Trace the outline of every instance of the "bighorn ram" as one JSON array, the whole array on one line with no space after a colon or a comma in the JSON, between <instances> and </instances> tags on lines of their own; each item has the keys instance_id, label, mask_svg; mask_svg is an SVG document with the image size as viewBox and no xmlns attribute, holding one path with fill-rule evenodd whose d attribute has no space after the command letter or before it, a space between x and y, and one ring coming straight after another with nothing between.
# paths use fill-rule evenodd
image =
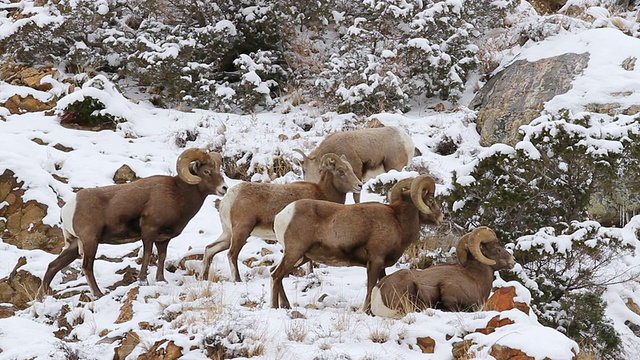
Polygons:
<instances>
[{"instance_id":1,"label":"bighorn ram","mask_svg":"<svg viewBox=\"0 0 640 360\"><path fill-rule=\"evenodd\" d=\"M371 128L332 133L328 136L307 156L301 149L293 149L303 155L302 165L305 181L318 182L320 177L319 171L321 164L321 159L324 154L333 153L346 156L347 160L351 165L357 177L364 182L380 174L393 169L400 170L410 162L414 155L414 144L410 136L402 128L390 126L381 128ZM354 201L359 203L359 194L354 194Z\"/></svg>"},{"instance_id":2,"label":"bighorn ram","mask_svg":"<svg viewBox=\"0 0 640 360\"><path fill-rule=\"evenodd\" d=\"M400 270L382 279L372 292L372 313L376 315L395 318L400 318L410 311L418 311L428 308L436 308L448 311L468 311L480 306L486 301L491 291L494 271L512 268L515 262L513 256L499 244L495 232L487 227L479 227L461 238L456 251L459 264L445 264L433 266L423 270L409 269Z\"/></svg>"},{"instance_id":3,"label":"bighorn ram","mask_svg":"<svg viewBox=\"0 0 640 360\"><path fill-rule=\"evenodd\" d=\"M241 281L237 264L239 253L250 235L257 236L266 239L276 240L273 230L274 216L291 202L301 199L313 199L326 200L331 202L344 203L348 192L359 192L362 187L362 183L355 175L351 166L344 157L330 153L323 156L320 171L321 176L318 183L307 182L303 181L286 184L277 184L244 182L231 188L228 194L220 201L219 208L220 220L224 231L215 242L206 246L203 262L202 279L208 279L209 269L214 256L219 252L228 249L228 258L231 271L235 281Z\"/></svg>"},{"instance_id":4,"label":"bighorn ram","mask_svg":"<svg viewBox=\"0 0 640 360\"><path fill-rule=\"evenodd\" d=\"M189 221L199 210L207 196L211 194L224 195L228 188L220 171L222 159L219 153L209 153L195 148L184 151L177 160L177 176L156 175L125 184L83 189L76 194L75 198L62 207L62 226L66 244L60 255L49 264L38 293L39 300L50 292L50 283L57 272L69 264L80 255L82 256L82 268L94 296L100 298L103 294L96 283L93 271L93 266L98 244L120 244L143 240L143 255L139 278L141 284L146 284L147 268L154 243L158 251L158 268L155 281L164 281L164 263L169 240L180 234Z\"/></svg>"},{"instance_id":5,"label":"bighorn ram","mask_svg":"<svg viewBox=\"0 0 640 360\"><path fill-rule=\"evenodd\" d=\"M274 226L276 237L284 248L284 255L279 265L272 270L272 307L291 307L282 286L282 280L296 264L306 259L334 266L367 266L367 293L363 308L364 312L369 310L371 291L378 279L384 276L385 267L393 265L413 240L417 238L421 223L435 225L439 224L443 217L439 207L434 200L435 182L430 176L422 175L413 179L406 179L397 183L390 192L388 205L374 202L346 205L314 200L299 200L289 205L276 216Z\"/></svg>"}]
</instances>

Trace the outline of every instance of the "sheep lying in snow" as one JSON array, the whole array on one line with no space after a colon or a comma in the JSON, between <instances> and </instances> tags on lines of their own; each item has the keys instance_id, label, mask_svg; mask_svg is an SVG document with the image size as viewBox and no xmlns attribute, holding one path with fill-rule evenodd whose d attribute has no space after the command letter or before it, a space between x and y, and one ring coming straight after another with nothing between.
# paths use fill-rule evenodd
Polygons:
<instances>
[{"instance_id":1,"label":"sheep lying in snow","mask_svg":"<svg viewBox=\"0 0 640 360\"><path fill-rule=\"evenodd\" d=\"M359 179L364 182L378 175L393 169L400 170L410 162L414 155L415 146L410 136L402 129L398 127L389 126L380 128L370 128L333 133L328 136L307 156L301 149L293 149L303 156L302 165L305 181L318 182L320 178L319 168L320 170L322 155L329 153L335 153L339 155L344 155L353 168L354 172ZM355 203L359 202L359 194L354 194Z\"/></svg>"},{"instance_id":2,"label":"sheep lying in snow","mask_svg":"<svg viewBox=\"0 0 640 360\"><path fill-rule=\"evenodd\" d=\"M229 249L227 256L234 281L241 281L237 263L240 251L250 235L275 240L275 235L273 231L273 224L276 214L291 202L301 199L317 199L340 203L344 203L348 192L358 193L362 187L361 181L356 177L350 164L346 161L345 157L330 153L323 156L320 171L321 176L318 183L306 182L296 182L288 184L278 184L243 182L231 188L226 196L220 202L218 206L223 232L215 242L206 246L203 262L202 279L208 279L209 271L213 258L218 252Z\"/></svg>"},{"instance_id":3,"label":"sheep lying in snow","mask_svg":"<svg viewBox=\"0 0 640 360\"><path fill-rule=\"evenodd\" d=\"M49 264L38 292L38 300L42 298L51 291L50 284L56 273L69 264L79 256L82 256L82 268L94 296L100 298L103 294L96 283L93 271L93 266L98 244L122 244L142 240L143 244L143 257L139 278L140 284L146 284L147 268L154 243L158 251L158 268L155 281L164 281L164 263L169 240L180 234L189 221L199 210L207 196L211 194L224 195L228 188L220 171L222 159L218 153L209 153L195 148L184 151L179 157L176 164L178 176L156 175L125 184L83 189L62 208L62 226L66 244L60 255Z\"/></svg>"},{"instance_id":4,"label":"sheep lying in snow","mask_svg":"<svg viewBox=\"0 0 640 360\"><path fill-rule=\"evenodd\" d=\"M403 253L410 243L416 239L422 223L438 225L443 217L439 207L434 199L435 183L431 177L424 175L411 179L405 179L394 185L390 192L390 205L374 202L347 205L315 200L299 200L289 205L276 216L274 226L276 237L285 250L282 260L272 271L272 307L290 307L282 283L283 278L298 264L306 259L334 266L367 266L367 293L363 310L368 311L371 291L378 279L384 276L385 267L393 265Z\"/></svg>"},{"instance_id":5,"label":"sheep lying in snow","mask_svg":"<svg viewBox=\"0 0 640 360\"><path fill-rule=\"evenodd\" d=\"M461 238L456 249L459 264L445 264L432 266L423 270L409 269L400 270L382 279L372 291L372 314L380 316L399 318L412 311L418 311L428 308L436 308L448 311L467 311L480 307L488 298L492 287L494 271L512 268L515 263L513 256L499 244L495 232L487 227L479 227Z\"/></svg>"}]
</instances>

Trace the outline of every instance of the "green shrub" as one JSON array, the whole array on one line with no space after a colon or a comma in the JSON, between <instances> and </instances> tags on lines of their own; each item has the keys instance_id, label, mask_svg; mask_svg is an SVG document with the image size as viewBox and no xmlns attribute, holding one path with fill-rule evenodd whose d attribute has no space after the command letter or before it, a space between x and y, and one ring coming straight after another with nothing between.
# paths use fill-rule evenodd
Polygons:
<instances>
[{"instance_id":1,"label":"green shrub","mask_svg":"<svg viewBox=\"0 0 640 360\"><path fill-rule=\"evenodd\" d=\"M85 127L98 127L102 129L115 129L118 122L117 118L110 114L102 113L99 111L105 109L105 105L97 99L89 97L87 97L82 100L75 101L66 107L60 117L62 124L73 124Z\"/></svg>"},{"instance_id":2,"label":"green shrub","mask_svg":"<svg viewBox=\"0 0 640 360\"><path fill-rule=\"evenodd\" d=\"M609 265L629 252L629 248L616 236L599 231L601 224L589 220L592 195L598 189L616 187L623 184L637 193L639 181L629 174L638 174L640 121L627 116L594 118L587 116L570 117L567 112L557 116L539 118L530 125L521 127L525 139L514 148L501 144L495 145L477 160L472 170L463 174L455 174L450 192L441 198L452 220L463 228L485 225L493 228L503 242L517 242L513 254L523 270L518 275L533 294L532 306L543 324L555 327L582 343L590 343L601 356L612 359L619 350L620 341L603 314L604 305L585 295L588 291L599 295L610 281L629 281L633 275L611 274Z\"/></svg>"}]
</instances>

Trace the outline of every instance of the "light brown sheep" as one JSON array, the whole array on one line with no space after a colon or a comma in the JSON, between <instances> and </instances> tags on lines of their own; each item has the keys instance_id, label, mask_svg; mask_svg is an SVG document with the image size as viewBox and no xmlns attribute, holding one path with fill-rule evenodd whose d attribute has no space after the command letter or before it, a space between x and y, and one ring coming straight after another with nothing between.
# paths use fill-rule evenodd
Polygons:
<instances>
[{"instance_id":1,"label":"light brown sheep","mask_svg":"<svg viewBox=\"0 0 640 360\"><path fill-rule=\"evenodd\" d=\"M241 281L237 263L240 251L250 235L268 239L275 240L273 225L275 215L291 202L301 199L317 199L340 203L344 203L348 192L358 193L362 187L362 183L355 175L351 166L344 157L329 153L322 156L321 176L318 183L308 182L296 182L288 184L276 184L244 182L231 188L228 194L220 201L219 211L223 232L217 240L206 247L203 262L202 279L208 279L210 267L214 256L221 251L229 249L227 256L234 281Z\"/></svg>"}]
</instances>

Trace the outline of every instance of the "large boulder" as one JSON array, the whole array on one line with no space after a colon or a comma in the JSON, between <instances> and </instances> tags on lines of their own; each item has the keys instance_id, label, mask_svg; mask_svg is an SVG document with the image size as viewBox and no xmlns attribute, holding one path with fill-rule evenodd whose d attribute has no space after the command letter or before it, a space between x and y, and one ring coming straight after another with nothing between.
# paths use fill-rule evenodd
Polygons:
<instances>
[{"instance_id":1,"label":"large boulder","mask_svg":"<svg viewBox=\"0 0 640 360\"><path fill-rule=\"evenodd\" d=\"M32 200L24 202L23 197L24 193L23 182L17 180L14 173L10 170L6 170L0 177L0 236L4 242L25 250L40 249L56 254L61 251L64 242L61 229L56 226L51 226L43 223L43 219L47 214L47 206Z\"/></svg>"},{"instance_id":2,"label":"large boulder","mask_svg":"<svg viewBox=\"0 0 640 360\"><path fill-rule=\"evenodd\" d=\"M41 282L39 278L29 272L18 269L26 264L26 257L21 257L8 277L0 279L0 305L0 318L13 316L17 310L25 309L29 306L29 302L33 300L39 287Z\"/></svg>"},{"instance_id":3,"label":"large boulder","mask_svg":"<svg viewBox=\"0 0 640 360\"><path fill-rule=\"evenodd\" d=\"M495 75L486 83L470 104L470 108L479 110L476 124L481 137L480 143L484 146L489 146L496 143L504 143L514 146L522 137L518 131L520 126L528 123L539 116L546 102L558 95L563 94L570 90L572 81L587 67L589 59L589 53L576 54L572 53L562 55L533 62L525 60L517 60Z\"/></svg>"}]
</instances>

